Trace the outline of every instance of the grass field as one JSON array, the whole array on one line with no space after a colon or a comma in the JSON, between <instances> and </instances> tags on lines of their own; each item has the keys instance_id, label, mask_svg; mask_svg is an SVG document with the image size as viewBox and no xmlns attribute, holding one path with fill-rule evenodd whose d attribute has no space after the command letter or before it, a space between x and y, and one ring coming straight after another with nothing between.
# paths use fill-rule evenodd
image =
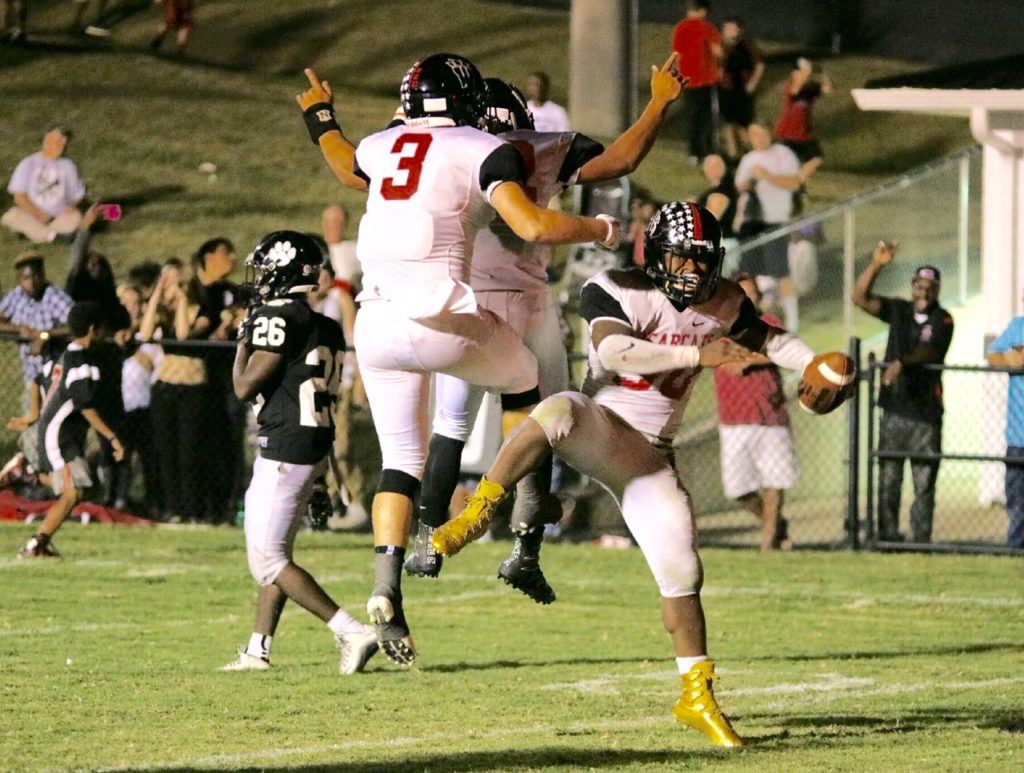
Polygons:
<instances>
[{"instance_id":1,"label":"grass field","mask_svg":"<svg viewBox=\"0 0 1024 773\"><path fill-rule=\"evenodd\" d=\"M492 578L504 545L478 545L450 563L439 580L406 583L407 607L421 653L417 668L405 674L375 659L364 676L339 678L330 638L309 615L286 609L269 673L217 673L248 634L254 589L247 575L240 531L209 529L138 529L69 525L59 536L65 559L27 562L12 559L26 527L0 526L0 666L3 713L1 769L104 769L507 770L1012 770L1024 767L1024 676L1020 670L1024 614L1019 560L994 558L805 552L785 555L712 550L704 552L711 652L722 670L717 694L750 745L734 753L712 749L698 735L672 723L668 710L677 695L673 665L656 610L656 591L638 552L555 545L546 548L548 570L561 598L550 608L537 607ZM301 534L297 554L343 604L358 614L370 585L368 544L361 538Z\"/></svg>"}]
</instances>

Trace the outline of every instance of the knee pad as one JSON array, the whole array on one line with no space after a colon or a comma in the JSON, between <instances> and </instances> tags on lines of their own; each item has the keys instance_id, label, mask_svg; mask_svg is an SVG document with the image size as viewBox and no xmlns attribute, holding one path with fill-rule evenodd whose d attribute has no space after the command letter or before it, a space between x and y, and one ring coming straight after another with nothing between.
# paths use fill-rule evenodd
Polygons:
<instances>
[{"instance_id":1,"label":"knee pad","mask_svg":"<svg viewBox=\"0 0 1024 773\"><path fill-rule=\"evenodd\" d=\"M530 413L530 417L539 423L548 439L549 443L553 446L568 435L574 426L574 413L572 399L565 393L560 393L544 400Z\"/></svg>"},{"instance_id":2,"label":"knee pad","mask_svg":"<svg viewBox=\"0 0 1024 773\"><path fill-rule=\"evenodd\" d=\"M271 585L290 560L289 556L282 550L273 549L268 551L265 547L247 544L247 555L250 572L253 578L261 587Z\"/></svg>"},{"instance_id":3,"label":"knee pad","mask_svg":"<svg viewBox=\"0 0 1024 773\"><path fill-rule=\"evenodd\" d=\"M420 480L411 474L398 469L383 469L379 478L377 488L377 493L396 493L406 496L411 499L415 498L419 490Z\"/></svg>"}]
</instances>

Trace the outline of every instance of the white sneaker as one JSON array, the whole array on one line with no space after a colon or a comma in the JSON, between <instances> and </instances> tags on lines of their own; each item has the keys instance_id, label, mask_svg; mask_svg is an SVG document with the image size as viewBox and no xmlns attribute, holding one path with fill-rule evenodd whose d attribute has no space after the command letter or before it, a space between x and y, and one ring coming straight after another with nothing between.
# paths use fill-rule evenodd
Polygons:
<instances>
[{"instance_id":1,"label":"white sneaker","mask_svg":"<svg viewBox=\"0 0 1024 773\"><path fill-rule=\"evenodd\" d=\"M335 634L335 641L341 653L339 668L339 674L348 675L361 672L371 657L378 652L379 647L376 636L376 632L372 629L365 629L362 633Z\"/></svg>"},{"instance_id":2,"label":"white sneaker","mask_svg":"<svg viewBox=\"0 0 1024 773\"><path fill-rule=\"evenodd\" d=\"M244 650L239 650L237 659L219 669L224 672L254 670L266 670L270 669L271 665L269 661L262 658L251 655Z\"/></svg>"}]
</instances>

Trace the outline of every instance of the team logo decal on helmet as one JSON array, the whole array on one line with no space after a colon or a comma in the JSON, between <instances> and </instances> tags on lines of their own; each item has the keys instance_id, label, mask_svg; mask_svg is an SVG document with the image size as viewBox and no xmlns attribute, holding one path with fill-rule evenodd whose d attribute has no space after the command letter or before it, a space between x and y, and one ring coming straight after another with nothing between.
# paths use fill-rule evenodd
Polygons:
<instances>
[{"instance_id":1,"label":"team logo decal on helmet","mask_svg":"<svg viewBox=\"0 0 1024 773\"><path fill-rule=\"evenodd\" d=\"M657 211L645 231L644 260L645 271L661 292L675 302L688 305L703 303L711 297L719 281L724 253L721 244L721 228L713 214L705 208L695 203L678 201L665 204ZM678 270L672 270L670 262L672 255L684 260L691 259L695 265L690 271L685 264Z\"/></svg>"},{"instance_id":2,"label":"team logo decal on helmet","mask_svg":"<svg viewBox=\"0 0 1024 773\"><path fill-rule=\"evenodd\" d=\"M524 95L515 85L497 78L485 78L485 88L483 99L483 128L490 133L497 134L514 130L534 130L534 118Z\"/></svg>"},{"instance_id":3,"label":"team logo decal on helmet","mask_svg":"<svg viewBox=\"0 0 1024 773\"><path fill-rule=\"evenodd\" d=\"M401 83L400 94L406 124L413 127L424 126L479 126L484 88L482 76L471 61L458 55L439 52L414 64L406 73Z\"/></svg>"},{"instance_id":4,"label":"team logo decal on helmet","mask_svg":"<svg viewBox=\"0 0 1024 773\"><path fill-rule=\"evenodd\" d=\"M247 280L253 291L254 300L263 302L295 293L309 292L317 288L321 268L324 263L324 252L312 236L295 231L278 231L265 236L246 259Z\"/></svg>"}]
</instances>

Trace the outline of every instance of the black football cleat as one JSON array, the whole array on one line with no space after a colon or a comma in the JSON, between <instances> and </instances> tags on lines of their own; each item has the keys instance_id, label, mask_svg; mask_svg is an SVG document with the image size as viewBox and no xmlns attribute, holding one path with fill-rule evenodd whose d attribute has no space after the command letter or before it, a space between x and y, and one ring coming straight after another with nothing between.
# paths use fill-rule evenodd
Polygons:
<instances>
[{"instance_id":1,"label":"black football cleat","mask_svg":"<svg viewBox=\"0 0 1024 773\"><path fill-rule=\"evenodd\" d=\"M431 578L437 578L443 565L443 556L436 551L431 542L435 528L420 522L414 542L413 551L403 564L407 575Z\"/></svg>"},{"instance_id":2,"label":"black football cleat","mask_svg":"<svg viewBox=\"0 0 1024 773\"><path fill-rule=\"evenodd\" d=\"M498 577L506 583L520 591L538 603L546 605L553 603L556 599L556 594L544 576L539 564L539 556L533 555L525 555L521 538L517 536L511 553L501 564L498 571Z\"/></svg>"}]
</instances>

